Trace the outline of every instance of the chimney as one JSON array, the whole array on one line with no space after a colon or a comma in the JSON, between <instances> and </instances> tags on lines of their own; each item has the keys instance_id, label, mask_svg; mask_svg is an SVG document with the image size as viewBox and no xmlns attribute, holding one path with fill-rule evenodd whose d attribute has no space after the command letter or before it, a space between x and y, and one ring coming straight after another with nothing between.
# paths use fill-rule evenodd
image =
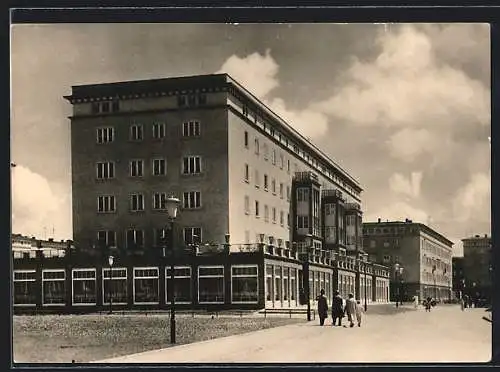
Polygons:
<instances>
[{"instance_id":1,"label":"chimney","mask_svg":"<svg viewBox=\"0 0 500 372\"><path fill-rule=\"evenodd\" d=\"M378 218L378 223L381 223L381 218Z\"/></svg>"}]
</instances>

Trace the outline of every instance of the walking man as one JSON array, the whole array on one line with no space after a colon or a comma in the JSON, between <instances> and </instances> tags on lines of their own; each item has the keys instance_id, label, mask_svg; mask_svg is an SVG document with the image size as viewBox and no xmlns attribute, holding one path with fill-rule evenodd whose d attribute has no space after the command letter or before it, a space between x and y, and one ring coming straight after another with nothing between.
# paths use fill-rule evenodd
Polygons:
<instances>
[{"instance_id":1,"label":"walking man","mask_svg":"<svg viewBox=\"0 0 500 372\"><path fill-rule=\"evenodd\" d=\"M357 301L356 302L356 316L358 327L361 327L362 315L364 310L363 309L361 305L359 300Z\"/></svg>"},{"instance_id":2,"label":"walking man","mask_svg":"<svg viewBox=\"0 0 500 372\"><path fill-rule=\"evenodd\" d=\"M356 312L357 304L353 294L352 293L348 295L348 298L345 307L345 312L347 313L348 319L351 328L354 327L354 321L356 314Z\"/></svg>"},{"instance_id":3,"label":"walking man","mask_svg":"<svg viewBox=\"0 0 500 372\"><path fill-rule=\"evenodd\" d=\"M324 289L321 289L320 294L317 298L318 306L317 308L320 322L320 326L323 326L325 320L328 316L328 306L326 297L324 295Z\"/></svg>"},{"instance_id":4,"label":"walking man","mask_svg":"<svg viewBox=\"0 0 500 372\"><path fill-rule=\"evenodd\" d=\"M332 300L332 320L333 318L332 326L336 326L337 320L338 318L338 326L342 326L343 308L343 301L338 291L335 291L334 296Z\"/></svg>"}]
</instances>

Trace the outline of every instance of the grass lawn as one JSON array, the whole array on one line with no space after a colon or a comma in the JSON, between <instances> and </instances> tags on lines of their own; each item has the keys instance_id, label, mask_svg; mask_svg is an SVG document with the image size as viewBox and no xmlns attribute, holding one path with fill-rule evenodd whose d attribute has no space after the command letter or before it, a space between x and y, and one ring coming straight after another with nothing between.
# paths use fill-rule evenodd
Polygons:
<instances>
[{"instance_id":1,"label":"grass lawn","mask_svg":"<svg viewBox=\"0 0 500 372\"><path fill-rule=\"evenodd\" d=\"M169 316L165 314L147 315L140 314L118 315L55 315L13 316L13 339L14 361L20 363L69 363L73 360L78 363L82 363L151 350L170 346ZM305 321L305 319L268 317L218 317L220 318L180 316L176 318L177 344L184 344L238 334Z\"/></svg>"}]
</instances>

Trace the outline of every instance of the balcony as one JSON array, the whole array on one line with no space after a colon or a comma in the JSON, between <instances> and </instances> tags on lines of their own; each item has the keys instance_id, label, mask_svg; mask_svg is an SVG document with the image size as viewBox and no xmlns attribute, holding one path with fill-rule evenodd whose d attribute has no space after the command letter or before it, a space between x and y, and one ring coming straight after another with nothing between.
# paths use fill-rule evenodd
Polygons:
<instances>
[{"instance_id":1,"label":"balcony","mask_svg":"<svg viewBox=\"0 0 500 372\"><path fill-rule=\"evenodd\" d=\"M361 211L361 207L359 203L347 203L343 205L346 210L352 210Z\"/></svg>"},{"instance_id":2,"label":"balcony","mask_svg":"<svg viewBox=\"0 0 500 372\"><path fill-rule=\"evenodd\" d=\"M342 192L338 190L332 189L326 189L321 191L321 197L335 197L341 199L342 199Z\"/></svg>"},{"instance_id":3,"label":"balcony","mask_svg":"<svg viewBox=\"0 0 500 372\"><path fill-rule=\"evenodd\" d=\"M294 181L302 182L313 181L318 182L318 176L314 173L310 171L305 171L307 172L295 172L294 177Z\"/></svg>"}]
</instances>

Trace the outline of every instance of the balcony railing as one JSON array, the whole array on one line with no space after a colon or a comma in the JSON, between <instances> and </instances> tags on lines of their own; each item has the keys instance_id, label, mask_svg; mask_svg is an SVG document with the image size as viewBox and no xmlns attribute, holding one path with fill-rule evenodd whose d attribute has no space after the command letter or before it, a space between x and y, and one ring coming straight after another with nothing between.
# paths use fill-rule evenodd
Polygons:
<instances>
[{"instance_id":1,"label":"balcony railing","mask_svg":"<svg viewBox=\"0 0 500 372\"><path fill-rule=\"evenodd\" d=\"M294 176L294 180L297 181L301 182L308 181L318 181L318 176L314 173L310 171L305 171L307 172L295 172Z\"/></svg>"}]
</instances>

